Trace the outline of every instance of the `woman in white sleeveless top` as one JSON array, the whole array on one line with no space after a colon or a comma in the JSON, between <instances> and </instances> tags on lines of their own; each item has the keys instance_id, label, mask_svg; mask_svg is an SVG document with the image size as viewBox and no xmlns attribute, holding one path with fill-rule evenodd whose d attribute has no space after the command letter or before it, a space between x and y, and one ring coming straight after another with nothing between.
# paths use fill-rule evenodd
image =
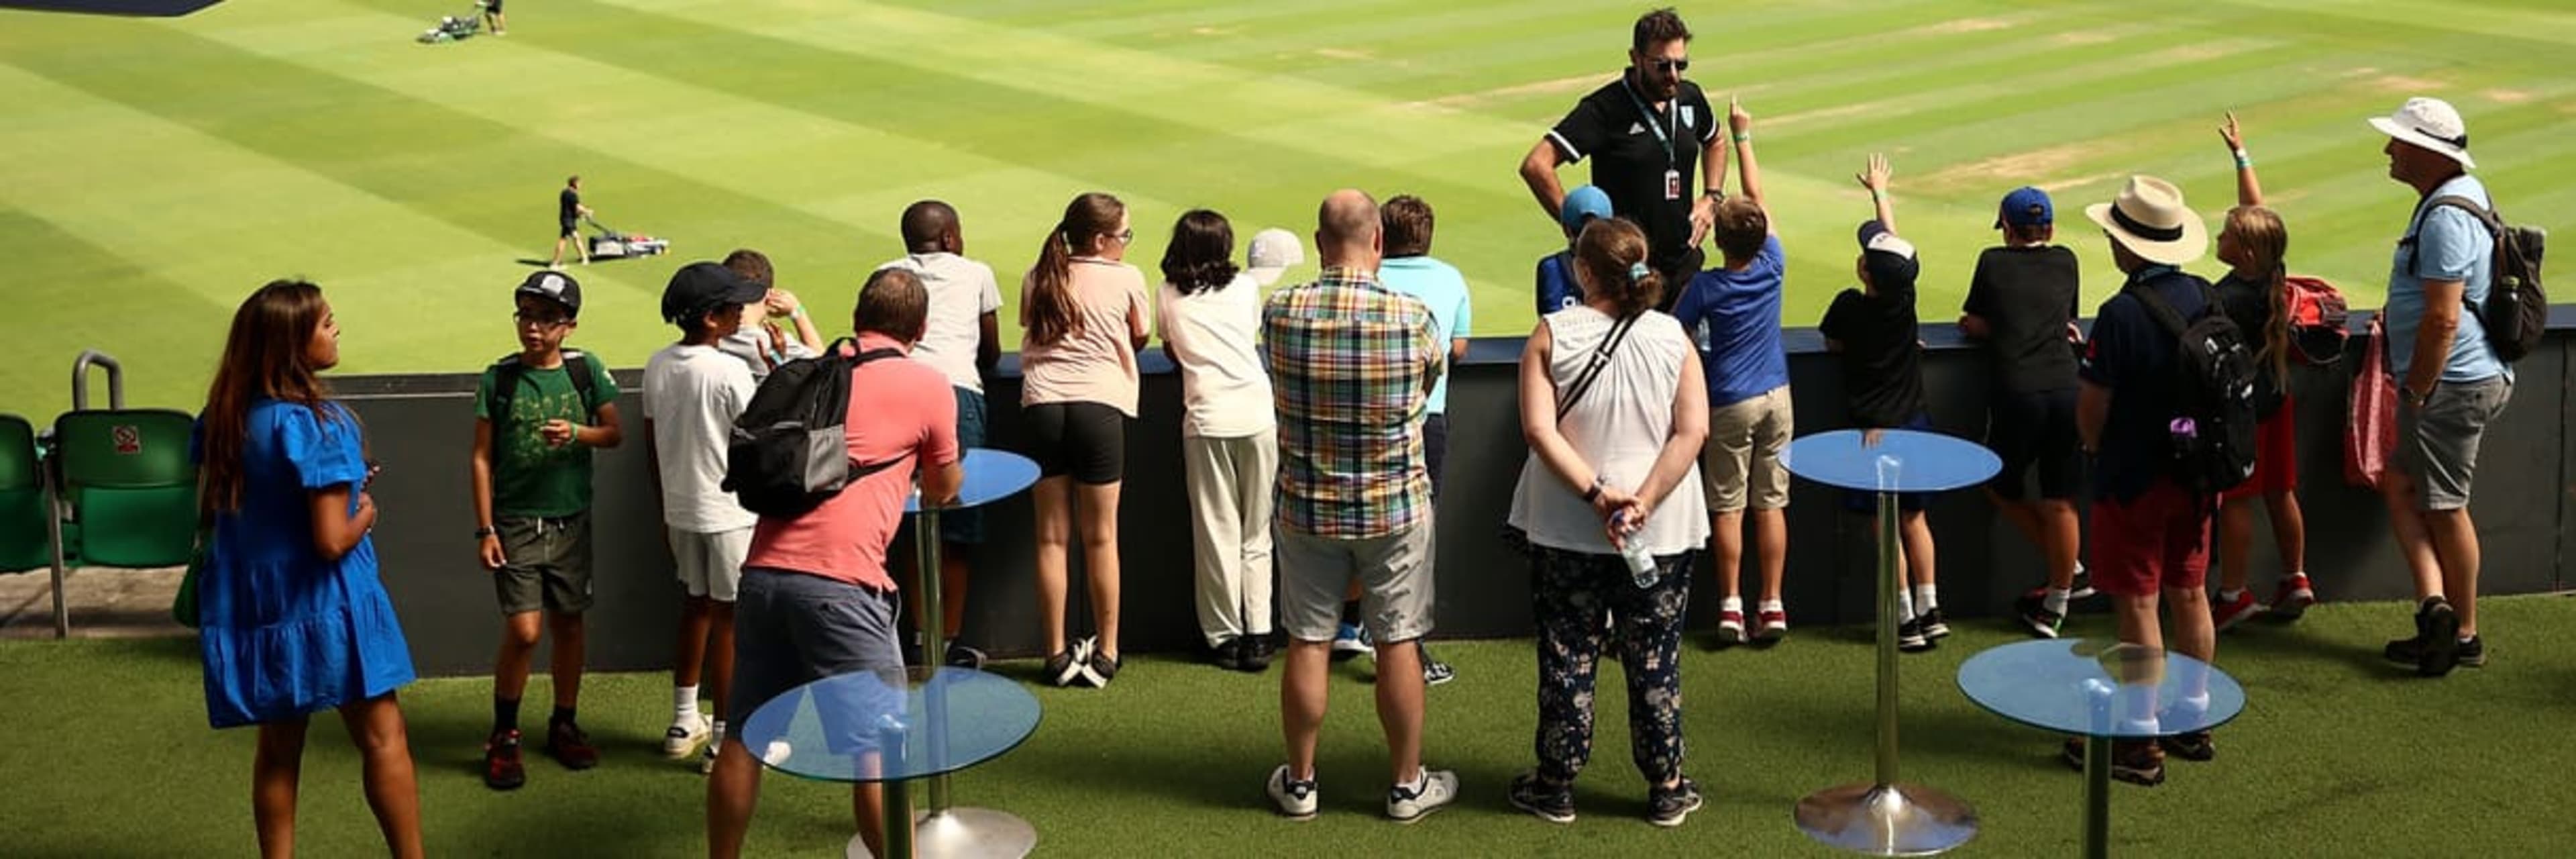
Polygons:
<instances>
[{"instance_id":1,"label":"woman in white sleeveless top","mask_svg":"<svg viewBox=\"0 0 2576 859\"><path fill-rule=\"evenodd\" d=\"M1530 337L1520 363L1521 423L1531 452L1514 493L1508 524L1527 543L1538 641L1538 768L1513 780L1509 796L1514 805L1553 822L1573 820L1572 783L1590 757L1594 676L1604 643L1615 643L1627 679L1633 756L1649 784L1650 822L1674 827L1702 803L1696 784L1683 774L1678 648L1693 559L1710 534L1696 461L1708 431L1705 382L1693 343L1676 320L1658 311L1665 286L1645 261L1648 244L1636 225L1606 219L1587 226L1576 242L1575 266L1586 304L1548 314Z\"/></svg>"}]
</instances>

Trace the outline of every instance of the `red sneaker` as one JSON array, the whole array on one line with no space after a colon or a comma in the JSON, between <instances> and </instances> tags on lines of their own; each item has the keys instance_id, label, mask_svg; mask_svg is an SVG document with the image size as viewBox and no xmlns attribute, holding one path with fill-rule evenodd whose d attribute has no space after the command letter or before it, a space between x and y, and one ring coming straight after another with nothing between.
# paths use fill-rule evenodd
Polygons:
<instances>
[{"instance_id":1,"label":"red sneaker","mask_svg":"<svg viewBox=\"0 0 2576 859\"><path fill-rule=\"evenodd\" d=\"M1722 645L1742 644L1746 637L1745 617L1740 610L1723 610L1716 633L1717 641Z\"/></svg>"},{"instance_id":2,"label":"red sneaker","mask_svg":"<svg viewBox=\"0 0 2576 859\"><path fill-rule=\"evenodd\" d=\"M586 770L597 765L600 753L590 742L586 733L575 724L568 722L557 722L550 725L546 744L543 751L569 770Z\"/></svg>"},{"instance_id":3,"label":"red sneaker","mask_svg":"<svg viewBox=\"0 0 2576 859\"><path fill-rule=\"evenodd\" d=\"M2308 576L2302 572L2285 578L2282 582L2270 607L2270 611L2286 620L2295 620L2302 616L2305 609L2314 604L2316 599Z\"/></svg>"},{"instance_id":4,"label":"red sneaker","mask_svg":"<svg viewBox=\"0 0 2576 859\"><path fill-rule=\"evenodd\" d=\"M519 730L496 731L488 740L485 749L485 783L490 789L503 791L516 789L524 784L525 776L521 753Z\"/></svg>"},{"instance_id":5,"label":"red sneaker","mask_svg":"<svg viewBox=\"0 0 2576 859\"><path fill-rule=\"evenodd\" d=\"M1777 641L1786 635L1788 628L1784 611L1766 610L1758 613L1759 628L1755 632L1754 636L1757 641L1768 643Z\"/></svg>"},{"instance_id":6,"label":"red sneaker","mask_svg":"<svg viewBox=\"0 0 2576 859\"><path fill-rule=\"evenodd\" d=\"M2211 610L2216 631L2225 631L2251 617L2264 611L2265 607L2256 602L2250 591L2239 591L2234 600L2219 599L2212 602Z\"/></svg>"}]
</instances>

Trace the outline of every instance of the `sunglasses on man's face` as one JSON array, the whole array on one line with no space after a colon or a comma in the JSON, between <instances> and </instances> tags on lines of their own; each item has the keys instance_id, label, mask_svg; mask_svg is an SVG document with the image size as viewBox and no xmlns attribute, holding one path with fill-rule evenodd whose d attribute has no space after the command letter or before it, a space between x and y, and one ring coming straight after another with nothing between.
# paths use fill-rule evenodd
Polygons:
<instances>
[{"instance_id":1,"label":"sunglasses on man's face","mask_svg":"<svg viewBox=\"0 0 2576 859\"><path fill-rule=\"evenodd\" d=\"M1667 59L1660 58L1648 60L1648 67L1661 72L1676 74L1687 71L1691 63L1687 58L1677 59Z\"/></svg>"}]
</instances>

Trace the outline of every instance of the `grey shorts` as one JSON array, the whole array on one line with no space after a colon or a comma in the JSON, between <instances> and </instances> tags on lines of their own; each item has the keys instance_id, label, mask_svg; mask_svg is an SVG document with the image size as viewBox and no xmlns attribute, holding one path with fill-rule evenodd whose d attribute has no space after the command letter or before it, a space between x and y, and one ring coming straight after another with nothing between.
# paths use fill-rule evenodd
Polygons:
<instances>
[{"instance_id":1,"label":"grey shorts","mask_svg":"<svg viewBox=\"0 0 2576 859\"><path fill-rule=\"evenodd\" d=\"M1782 460L1794 426L1794 411L1788 387L1783 385L1765 393L1711 410L1710 435L1701 453L1701 473L1705 500L1711 513L1739 512L1749 506L1756 510L1783 510L1789 503L1790 476Z\"/></svg>"},{"instance_id":2,"label":"grey shorts","mask_svg":"<svg viewBox=\"0 0 2576 859\"><path fill-rule=\"evenodd\" d=\"M743 563L747 556L754 528L741 528L724 532L706 533L672 529L668 531L668 543L674 559L677 577L689 596L709 598L719 602L736 601Z\"/></svg>"},{"instance_id":3,"label":"grey shorts","mask_svg":"<svg viewBox=\"0 0 2576 859\"><path fill-rule=\"evenodd\" d=\"M747 719L763 705L807 683L828 677L862 671L892 672L899 678L904 667L894 628L898 597L892 589L883 591L807 574L756 567L744 570L736 605L734 680L727 712L734 719ZM836 741L834 752L849 751Z\"/></svg>"},{"instance_id":4,"label":"grey shorts","mask_svg":"<svg viewBox=\"0 0 2576 859\"><path fill-rule=\"evenodd\" d=\"M503 546L505 562L492 576L501 611L507 616L542 610L565 614L580 614L593 604L590 521L587 511L561 517L496 517L495 526Z\"/></svg>"},{"instance_id":5,"label":"grey shorts","mask_svg":"<svg viewBox=\"0 0 2576 859\"><path fill-rule=\"evenodd\" d=\"M2511 397L2511 385L2502 375L2473 383L2440 383L2420 409L2400 402L2397 412L2398 436L2392 463L2418 483L2417 508L2431 512L2464 508L2469 502L2480 444L2486 428Z\"/></svg>"},{"instance_id":6,"label":"grey shorts","mask_svg":"<svg viewBox=\"0 0 2576 859\"><path fill-rule=\"evenodd\" d=\"M1433 630L1435 579L1432 560L1434 525L1428 516L1410 528L1374 538L1344 539L1317 536L1283 526L1274 527L1274 561L1279 577L1276 599L1285 632L1297 641L1330 641L1335 637L1348 584L1355 576L1362 585L1363 622L1379 646L1423 637Z\"/></svg>"}]
</instances>

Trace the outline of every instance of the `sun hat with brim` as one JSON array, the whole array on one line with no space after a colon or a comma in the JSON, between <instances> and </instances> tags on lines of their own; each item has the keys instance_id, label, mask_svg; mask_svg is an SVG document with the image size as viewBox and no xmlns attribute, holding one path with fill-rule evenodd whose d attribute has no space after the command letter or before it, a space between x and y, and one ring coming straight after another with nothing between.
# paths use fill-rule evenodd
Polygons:
<instances>
[{"instance_id":1,"label":"sun hat with brim","mask_svg":"<svg viewBox=\"0 0 2576 859\"><path fill-rule=\"evenodd\" d=\"M2204 221L2187 206L2180 189L2163 179L2133 175L2112 203L2088 205L2086 215L2137 256L2150 262L2179 266L2197 260L2206 252L2209 239Z\"/></svg>"},{"instance_id":2,"label":"sun hat with brim","mask_svg":"<svg viewBox=\"0 0 2576 859\"><path fill-rule=\"evenodd\" d=\"M1289 267L1301 264L1304 260L1302 244L1294 233L1278 228L1267 228L1256 233L1248 244L1246 273L1259 285L1266 287L1275 284Z\"/></svg>"},{"instance_id":3,"label":"sun hat with brim","mask_svg":"<svg viewBox=\"0 0 2576 859\"><path fill-rule=\"evenodd\" d=\"M2469 140L2464 121L2455 108L2441 99L2418 97L2408 99L2395 113L2386 117L2372 117L2367 120L2370 125L2388 136L2453 159L2465 168L2474 169L2475 163L2467 151Z\"/></svg>"}]
</instances>

